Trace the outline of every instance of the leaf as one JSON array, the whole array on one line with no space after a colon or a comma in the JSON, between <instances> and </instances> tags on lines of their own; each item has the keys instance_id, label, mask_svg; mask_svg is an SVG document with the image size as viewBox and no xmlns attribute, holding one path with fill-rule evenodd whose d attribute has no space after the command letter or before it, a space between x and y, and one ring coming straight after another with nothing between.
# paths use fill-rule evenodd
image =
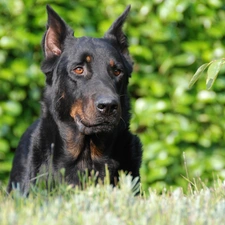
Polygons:
<instances>
[{"instance_id":1,"label":"leaf","mask_svg":"<svg viewBox=\"0 0 225 225\"><path fill-rule=\"evenodd\" d=\"M212 86L216 79L221 68L223 64L224 59L218 59L220 60L216 60L212 62L207 71L207 76L206 85L208 91Z\"/></svg>"},{"instance_id":2,"label":"leaf","mask_svg":"<svg viewBox=\"0 0 225 225\"><path fill-rule=\"evenodd\" d=\"M198 68L198 69L194 75L193 76L190 82L189 83L189 88L191 88L199 78L207 67L213 62L209 62L209 63L204 64Z\"/></svg>"}]
</instances>

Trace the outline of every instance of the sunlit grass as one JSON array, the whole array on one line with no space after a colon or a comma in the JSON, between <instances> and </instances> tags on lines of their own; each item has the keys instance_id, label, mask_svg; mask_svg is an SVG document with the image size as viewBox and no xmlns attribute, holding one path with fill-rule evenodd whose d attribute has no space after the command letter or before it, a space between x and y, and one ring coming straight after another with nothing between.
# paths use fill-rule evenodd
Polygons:
<instances>
[{"instance_id":1,"label":"sunlit grass","mask_svg":"<svg viewBox=\"0 0 225 225\"><path fill-rule=\"evenodd\" d=\"M69 186L64 183L58 184L54 187L49 189L44 189L40 184L32 188L28 197L22 197L16 190L7 197L5 187L1 187L0 194L0 225L6 225L11 224L15 225L36 224L48 225L53 224L79 224L97 225L116 224L147 224L154 225L171 224L175 225L188 224L216 224L220 225L224 223L225 202L224 198L225 194L225 183L219 180L216 180L213 187L206 187L203 182L199 179L188 181L188 193L184 193L182 188L178 188L174 190L153 190L150 188L148 192L143 193L136 197L134 191L137 183L128 175L121 174L118 187L112 187L106 180L105 184L101 183L95 184L92 179L86 180L85 186L81 187L73 187Z\"/></svg>"}]
</instances>

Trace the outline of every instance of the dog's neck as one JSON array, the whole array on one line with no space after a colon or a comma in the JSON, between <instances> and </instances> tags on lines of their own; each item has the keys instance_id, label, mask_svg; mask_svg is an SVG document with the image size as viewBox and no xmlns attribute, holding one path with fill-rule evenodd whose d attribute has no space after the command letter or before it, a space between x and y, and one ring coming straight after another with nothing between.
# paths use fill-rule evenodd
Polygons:
<instances>
[{"instance_id":1,"label":"dog's neck","mask_svg":"<svg viewBox=\"0 0 225 225\"><path fill-rule=\"evenodd\" d=\"M64 146L64 150L69 154L75 159L76 159L85 151L90 156L92 160L96 160L100 158L109 154L111 148L110 139L109 135L103 134L105 135L97 134L89 135L85 135L79 132L76 128L72 128L68 126L64 126L60 125L61 129L60 134L63 139Z\"/></svg>"}]
</instances>

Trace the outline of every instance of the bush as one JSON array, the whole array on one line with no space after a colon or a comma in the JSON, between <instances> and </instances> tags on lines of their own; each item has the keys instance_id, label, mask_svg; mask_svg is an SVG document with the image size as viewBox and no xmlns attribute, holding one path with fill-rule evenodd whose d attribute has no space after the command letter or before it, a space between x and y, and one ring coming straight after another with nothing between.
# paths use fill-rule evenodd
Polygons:
<instances>
[{"instance_id":1,"label":"bush","mask_svg":"<svg viewBox=\"0 0 225 225\"><path fill-rule=\"evenodd\" d=\"M132 8L125 29L130 41L130 50L135 62L133 76L130 82L130 92L132 99L132 111L133 115L131 129L141 137L144 148L144 156L141 172L144 189L150 185L155 187L170 186L186 186L186 181L181 175L187 176L184 165L185 163L190 177L200 176L211 182L214 176L225 178L224 158L225 154L224 148L225 128L224 108L225 98L224 94L225 86L225 78L222 70L211 91L205 90L205 79L200 80L192 89L188 89L189 81L199 66L212 60L223 57L225 50L224 46L225 6L222 0L190 1L186 0L154 1L144 0L140 1L128 0L85 1L79 0L75 2L61 0L51 5L75 30L75 36L90 36L101 37L113 21L124 9L126 5L131 4ZM6 180L10 169L12 156L20 137L26 128L39 115L40 109L39 103L45 79L40 70L40 65L42 58L40 43L43 34L46 21L45 1L23 0L0 2L0 66L1 70L0 77L0 179Z\"/></svg>"}]
</instances>

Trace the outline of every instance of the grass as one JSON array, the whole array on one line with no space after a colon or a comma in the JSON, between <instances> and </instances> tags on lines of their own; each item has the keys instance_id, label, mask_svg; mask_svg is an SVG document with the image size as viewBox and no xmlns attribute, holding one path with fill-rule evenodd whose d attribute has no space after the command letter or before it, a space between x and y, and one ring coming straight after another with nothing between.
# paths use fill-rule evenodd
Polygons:
<instances>
[{"instance_id":1,"label":"grass","mask_svg":"<svg viewBox=\"0 0 225 225\"><path fill-rule=\"evenodd\" d=\"M144 225L159 225L170 224L174 225L193 224L198 225L203 224L205 225L210 224L219 225L224 224L225 202L224 193L225 195L225 184L218 179L211 188L205 187L201 180L189 182L189 190L187 194L184 194L182 188L171 190L163 190L161 194L154 190L149 189L149 193L145 193L141 196L135 196L134 191L135 185L130 176L126 176L122 173L120 177L119 187L113 187L108 184L101 184L95 185L90 181L82 191L81 188L73 188L63 183L54 188L49 191L38 186L32 188L29 197L23 197L16 191L7 196L4 187L1 187L0 194L0 225L7 225L11 224L16 225L33 225L40 224L45 225L58 224L68 225L66 224L109 225L137 224Z\"/></svg>"}]
</instances>

